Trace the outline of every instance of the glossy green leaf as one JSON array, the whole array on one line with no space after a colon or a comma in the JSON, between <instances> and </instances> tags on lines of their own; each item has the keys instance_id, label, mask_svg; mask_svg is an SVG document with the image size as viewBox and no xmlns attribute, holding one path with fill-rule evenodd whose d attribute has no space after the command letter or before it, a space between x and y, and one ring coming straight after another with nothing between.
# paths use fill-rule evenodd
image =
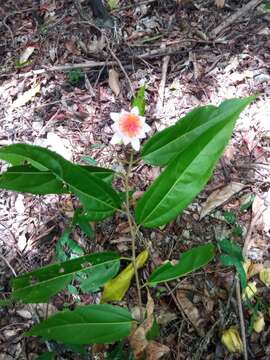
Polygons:
<instances>
[{"instance_id":1,"label":"glossy green leaf","mask_svg":"<svg viewBox=\"0 0 270 360\"><path fill-rule=\"evenodd\" d=\"M246 273L243 266L242 262L238 259L232 256L223 254L223 255L220 256L220 260L223 265L226 266L233 266L235 267L240 280L241 285L242 289L245 289L247 286L247 280Z\"/></svg>"},{"instance_id":2,"label":"glossy green leaf","mask_svg":"<svg viewBox=\"0 0 270 360\"><path fill-rule=\"evenodd\" d=\"M71 260L58 264L49 265L34 271L19 276L12 281L12 285L13 289L12 296L13 299L20 300L25 303L36 303L47 302L48 299L67 286L73 279L76 273L81 272L86 272L91 269L93 275L95 269L98 273L101 267L103 269L104 264L112 264L119 263L120 259L119 255L111 252L106 253L95 253Z\"/></svg>"},{"instance_id":3,"label":"glossy green leaf","mask_svg":"<svg viewBox=\"0 0 270 360\"><path fill-rule=\"evenodd\" d=\"M41 171L37 169L30 165L20 165L16 166L13 166L7 169L7 171L0 176L0 189L10 190L18 192L28 193L40 195L53 194L61 194L69 192L69 188L65 185L63 181L57 179L55 175L48 171ZM91 166L79 166L84 169L93 175L105 181L110 184L113 178L113 171L102 168Z\"/></svg>"},{"instance_id":4,"label":"glossy green leaf","mask_svg":"<svg viewBox=\"0 0 270 360\"><path fill-rule=\"evenodd\" d=\"M240 246L235 242L228 239L222 239L218 244L221 250L231 256L239 260L240 261L244 261L244 258L242 254L242 250Z\"/></svg>"},{"instance_id":5,"label":"glossy green leaf","mask_svg":"<svg viewBox=\"0 0 270 360\"><path fill-rule=\"evenodd\" d=\"M211 116L217 111L217 107L209 105L193 109L187 115L182 118L174 125L168 128L167 128L151 137L145 144L142 150L142 156L145 161L150 164L160 166L166 165L169 161L182 152L197 138L214 125L211 121Z\"/></svg>"},{"instance_id":6,"label":"glossy green leaf","mask_svg":"<svg viewBox=\"0 0 270 360\"><path fill-rule=\"evenodd\" d=\"M56 357L56 353L54 352L46 352L44 353L37 358L36 360L54 360Z\"/></svg>"},{"instance_id":7,"label":"glossy green leaf","mask_svg":"<svg viewBox=\"0 0 270 360\"><path fill-rule=\"evenodd\" d=\"M15 166L8 168L8 170L0 176L0 188L2 189L41 195L50 194L60 194L68 192L68 188L64 186L63 182L57 179L52 173L48 172L42 172L36 169L30 165L23 165L19 166Z\"/></svg>"},{"instance_id":8,"label":"glossy green leaf","mask_svg":"<svg viewBox=\"0 0 270 360\"><path fill-rule=\"evenodd\" d=\"M157 284L157 283L170 281L184 276L208 264L214 257L215 253L215 249L214 245L210 244L206 244L201 246L195 247L187 251L182 254L179 261L176 265L172 265L170 262L166 262L155 270L151 275L149 280L149 284L153 286Z\"/></svg>"},{"instance_id":9,"label":"glossy green leaf","mask_svg":"<svg viewBox=\"0 0 270 360\"><path fill-rule=\"evenodd\" d=\"M137 92L132 102L132 107L137 107L139 110L139 114L142 116L144 116L145 112L145 86L142 86Z\"/></svg>"},{"instance_id":10,"label":"glossy green leaf","mask_svg":"<svg viewBox=\"0 0 270 360\"><path fill-rule=\"evenodd\" d=\"M72 220L72 224L73 226L78 225L85 234L90 237L94 237L94 232L90 224L90 220L86 213L85 213L83 209L79 208L77 209L76 209Z\"/></svg>"},{"instance_id":11,"label":"glossy green leaf","mask_svg":"<svg viewBox=\"0 0 270 360\"><path fill-rule=\"evenodd\" d=\"M254 97L243 99L229 100L222 104L222 111L218 112L211 121L215 121L216 125L198 137L194 138L194 141L169 163L167 167L144 194L138 202L135 210L136 222L147 227L155 227L163 225L172 220L186 208L203 188L209 179L218 160L222 154L231 136L236 120L241 112L254 98Z\"/></svg>"},{"instance_id":12,"label":"glossy green leaf","mask_svg":"<svg viewBox=\"0 0 270 360\"><path fill-rule=\"evenodd\" d=\"M105 304L103 305L88 305L76 308L74 311L66 310L55 315L35 326L25 334L28 336L41 336L47 339L58 341L65 343L80 344L86 344L109 343L120 340L126 337L130 334L134 320L128 310L120 307Z\"/></svg>"},{"instance_id":13,"label":"glossy green leaf","mask_svg":"<svg viewBox=\"0 0 270 360\"><path fill-rule=\"evenodd\" d=\"M67 184L72 192L79 197L84 206L91 214L93 220L101 220L111 215L116 209L120 207L121 201L118 195L108 184L92 174L87 170L78 165L71 163L56 153L42 147L24 144L14 144L0 149L0 158L12 163L22 161L20 162L26 161L40 171L49 171L53 173L57 179Z\"/></svg>"},{"instance_id":14,"label":"glossy green leaf","mask_svg":"<svg viewBox=\"0 0 270 360\"><path fill-rule=\"evenodd\" d=\"M98 269L89 269L86 273L87 277L85 280L81 280L80 287L83 292L86 293L97 291L99 287L103 286L103 285L116 276L119 270L120 266L120 261L114 261L116 262L108 263L104 264L98 267Z\"/></svg>"}]
</instances>

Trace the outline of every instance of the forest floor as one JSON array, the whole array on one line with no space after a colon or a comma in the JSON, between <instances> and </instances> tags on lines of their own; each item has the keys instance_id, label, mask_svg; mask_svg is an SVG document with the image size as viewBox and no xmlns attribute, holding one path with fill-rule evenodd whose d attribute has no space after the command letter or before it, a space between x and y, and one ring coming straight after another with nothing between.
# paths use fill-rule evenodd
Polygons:
<instances>
[{"instance_id":1,"label":"forest floor","mask_svg":"<svg viewBox=\"0 0 270 360\"><path fill-rule=\"evenodd\" d=\"M120 0L117 8L110 13L117 21L115 28L105 30L105 35L92 25L94 21L87 1L81 1L81 13L72 0L54 1L7 0L0 5L0 146L23 142L48 147L75 162L83 163L86 155L99 165L122 171L127 150L109 145L112 134L110 112L130 109L131 93L145 83L147 96L146 121L152 128L152 134L173 124L182 116L195 107L208 104L218 105L224 99L260 93L258 99L244 111L237 123L232 139L207 186L181 216L164 228L142 230L145 239L151 246L153 255L159 263L167 259L179 259L180 254L193 246L229 237L248 249L247 256L254 262L269 266L270 189L270 13L263 1L225 1L224 8L217 8L212 0L184 1L134 1ZM171 292L164 286L152 289L156 312L160 325L159 342L171 348L163 359L240 359L243 355L229 354L221 342L222 331L232 325L240 327L233 268L223 266L218 261L181 280L170 283ZM14 276L53 262L57 260L56 245L74 212L75 200L69 196L37 196L0 191L0 299L7 299L11 290L10 281ZM34 337L26 338L22 335L37 320L27 305L0 307L0 359L35 359L46 350L46 344ZM94 240L75 229L71 237L87 252L116 250L124 256L130 255L130 236L126 219L118 215L96 226ZM270 359L270 290L255 276L251 279L257 283L259 303L264 305L266 326L260 334L249 330L252 309L243 307L248 359ZM101 294L75 295L66 290L54 298L49 307L41 303L34 311L41 319L69 304L98 302ZM143 191L158 176L159 171L140 161L131 175L131 182L136 190ZM62 359L88 359L91 355L82 355L52 343L52 347ZM123 302L131 309L138 304L136 288L133 284ZM150 260L140 273L145 280L154 267ZM95 358L102 359L104 351L112 347L97 348ZM137 251L143 250L143 244L138 244ZM1 162L1 172L7 165ZM246 10L247 3L255 5ZM146 292L142 301L146 304Z\"/></svg>"}]
</instances>

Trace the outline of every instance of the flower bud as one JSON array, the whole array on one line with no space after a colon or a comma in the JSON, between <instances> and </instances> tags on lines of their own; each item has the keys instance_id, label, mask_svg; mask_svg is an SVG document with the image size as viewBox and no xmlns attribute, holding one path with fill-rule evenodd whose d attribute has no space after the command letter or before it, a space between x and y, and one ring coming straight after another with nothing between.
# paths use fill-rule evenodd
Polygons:
<instances>
[{"instance_id":1,"label":"flower bud","mask_svg":"<svg viewBox=\"0 0 270 360\"><path fill-rule=\"evenodd\" d=\"M244 289L242 297L243 301L250 300L257 294L257 291L256 282L248 282L247 287Z\"/></svg>"},{"instance_id":2,"label":"flower bud","mask_svg":"<svg viewBox=\"0 0 270 360\"><path fill-rule=\"evenodd\" d=\"M267 286L270 286L270 268L267 268L265 269L261 271L260 270L259 276L260 280Z\"/></svg>"},{"instance_id":3,"label":"flower bud","mask_svg":"<svg viewBox=\"0 0 270 360\"><path fill-rule=\"evenodd\" d=\"M240 336L238 331L236 327L233 326L223 332L221 339L221 341L228 351L232 353L242 353L243 351L243 344Z\"/></svg>"},{"instance_id":4,"label":"flower bud","mask_svg":"<svg viewBox=\"0 0 270 360\"><path fill-rule=\"evenodd\" d=\"M264 317L263 313L259 312L258 313L254 321L253 326L253 330L258 333L262 332L264 330L265 324Z\"/></svg>"}]
</instances>

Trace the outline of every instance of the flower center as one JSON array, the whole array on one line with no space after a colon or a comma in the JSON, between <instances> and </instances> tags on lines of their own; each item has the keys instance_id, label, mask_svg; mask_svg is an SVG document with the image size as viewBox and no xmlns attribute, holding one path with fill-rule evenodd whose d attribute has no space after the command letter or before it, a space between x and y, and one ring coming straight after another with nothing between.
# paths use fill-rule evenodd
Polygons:
<instances>
[{"instance_id":1,"label":"flower center","mask_svg":"<svg viewBox=\"0 0 270 360\"><path fill-rule=\"evenodd\" d=\"M122 132L130 138L135 137L138 135L142 127L141 121L139 117L135 114L131 114L124 114L121 118L119 122L120 127Z\"/></svg>"}]
</instances>

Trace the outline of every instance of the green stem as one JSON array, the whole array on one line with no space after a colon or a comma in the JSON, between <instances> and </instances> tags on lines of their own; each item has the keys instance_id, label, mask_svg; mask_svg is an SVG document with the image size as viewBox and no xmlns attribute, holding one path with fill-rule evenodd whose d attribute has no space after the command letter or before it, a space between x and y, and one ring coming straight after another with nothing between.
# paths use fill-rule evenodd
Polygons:
<instances>
[{"instance_id":1,"label":"green stem","mask_svg":"<svg viewBox=\"0 0 270 360\"><path fill-rule=\"evenodd\" d=\"M130 212L129 191L129 177L131 173L133 162L133 151L132 151L126 175L125 183L126 199L126 212L128 220L131 235L132 239L132 261L134 269L135 275L136 283L140 313L140 320L142 323L143 319L143 312L142 301L140 284L139 280L138 271L136 264L136 237L138 230L138 226L135 232L134 229L132 220L132 216Z\"/></svg>"}]
</instances>

